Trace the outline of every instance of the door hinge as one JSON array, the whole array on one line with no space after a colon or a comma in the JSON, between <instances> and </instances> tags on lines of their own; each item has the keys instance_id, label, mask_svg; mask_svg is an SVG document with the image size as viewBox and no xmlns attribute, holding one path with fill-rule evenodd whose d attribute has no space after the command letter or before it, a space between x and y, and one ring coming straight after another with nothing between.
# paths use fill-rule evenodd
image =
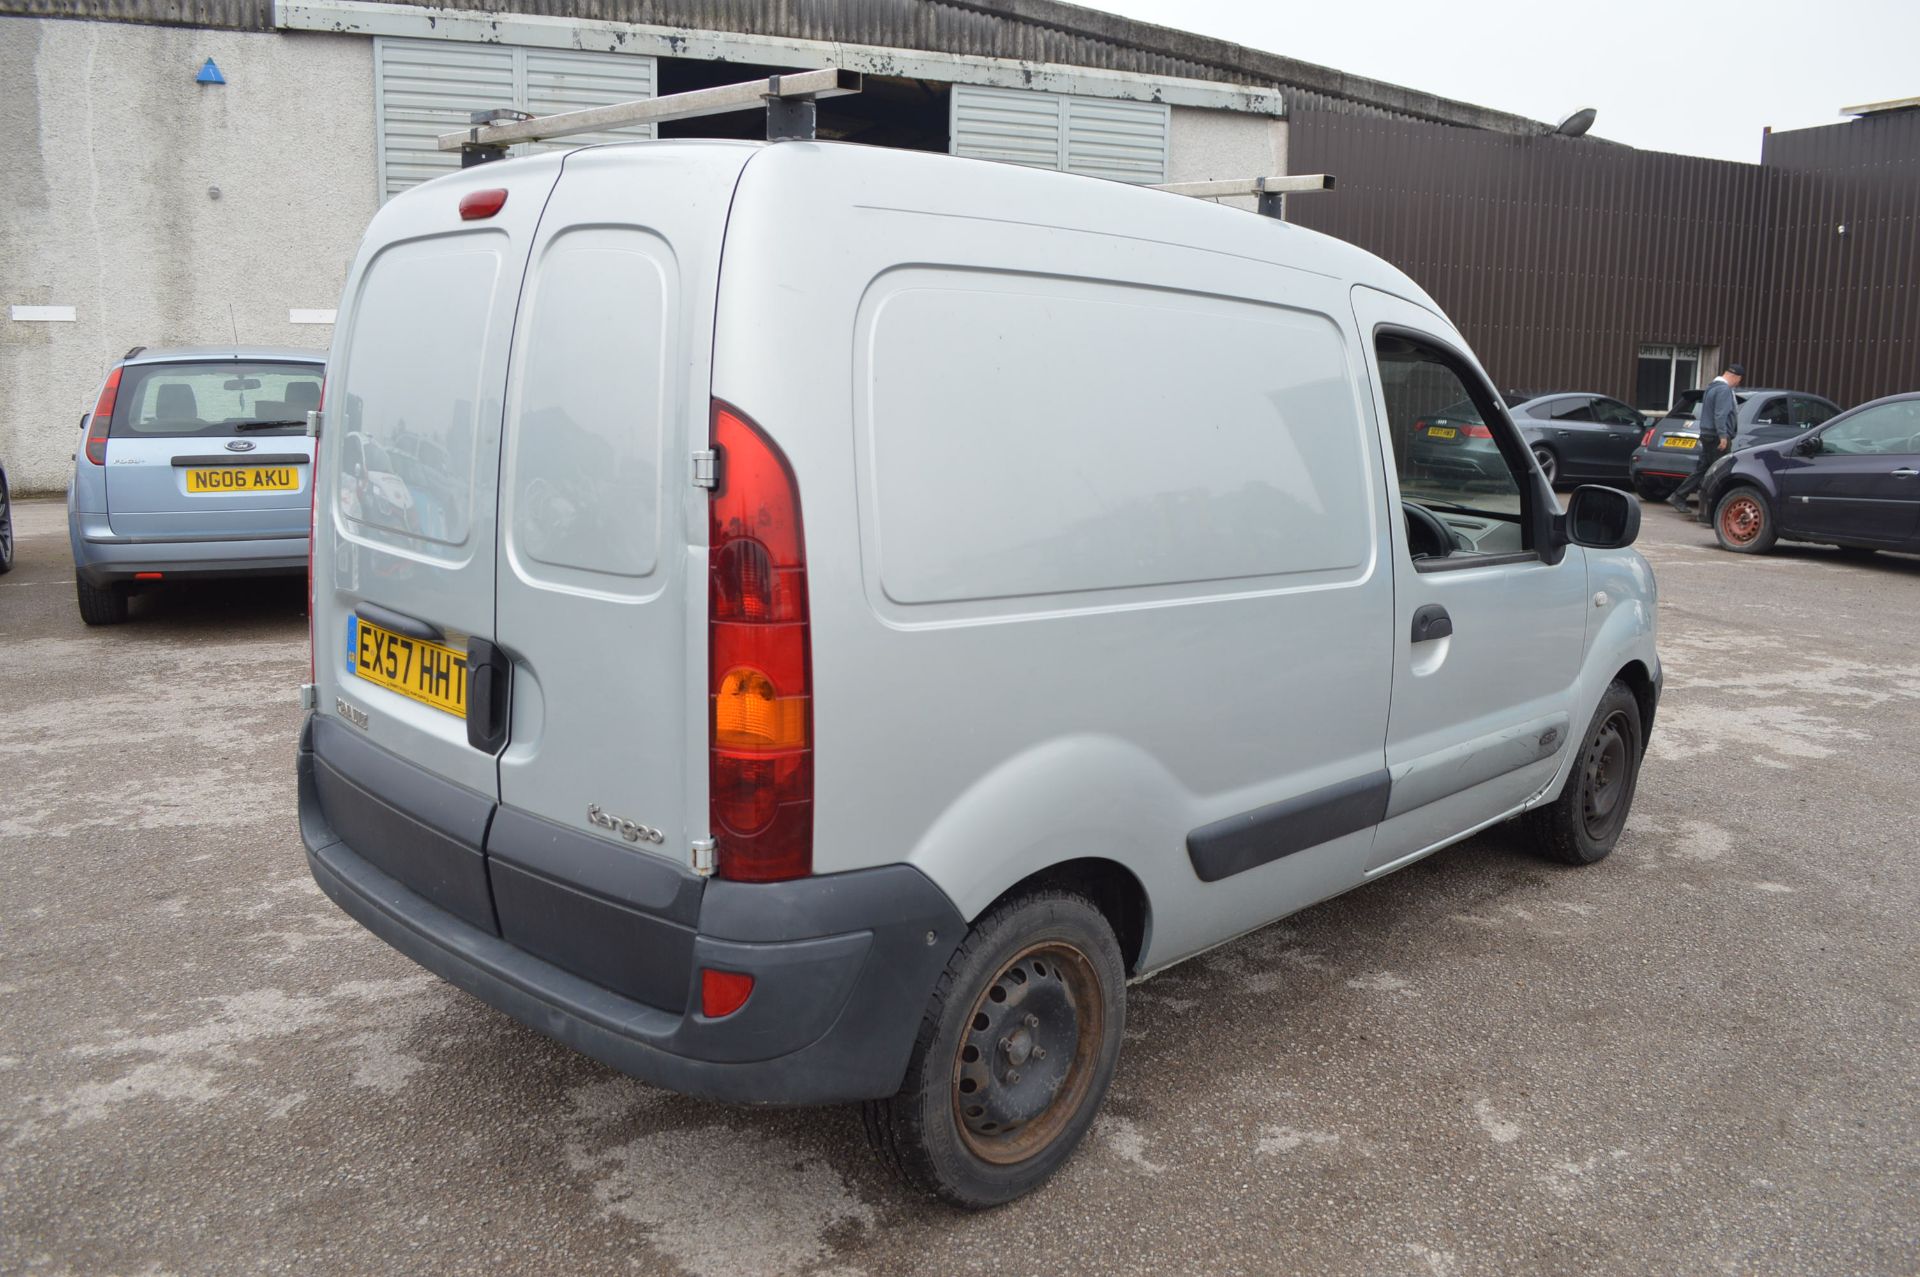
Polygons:
<instances>
[{"instance_id":1,"label":"door hinge","mask_svg":"<svg viewBox=\"0 0 1920 1277\"><path fill-rule=\"evenodd\" d=\"M712 489L717 486L717 471L718 461L716 451L711 449L695 451L692 455L692 482L697 488Z\"/></svg>"},{"instance_id":2,"label":"door hinge","mask_svg":"<svg viewBox=\"0 0 1920 1277\"><path fill-rule=\"evenodd\" d=\"M309 409L306 414L306 433L308 437L318 439L321 434L323 423L323 410L317 409Z\"/></svg>"},{"instance_id":3,"label":"door hinge","mask_svg":"<svg viewBox=\"0 0 1920 1277\"><path fill-rule=\"evenodd\" d=\"M715 842L712 837L693 839L691 846L691 861L693 870L701 876L710 876L715 870Z\"/></svg>"},{"instance_id":4,"label":"door hinge","mask_svg":"<svg viewBox=\"0 0 1920 1277\"><path fill-rule=\"evenodd\" d=\"M299 690L299 701L301 709L310 711L316 709L318 704L317 693L317 684L302 684Z\"/></svg>"}]
</instances>

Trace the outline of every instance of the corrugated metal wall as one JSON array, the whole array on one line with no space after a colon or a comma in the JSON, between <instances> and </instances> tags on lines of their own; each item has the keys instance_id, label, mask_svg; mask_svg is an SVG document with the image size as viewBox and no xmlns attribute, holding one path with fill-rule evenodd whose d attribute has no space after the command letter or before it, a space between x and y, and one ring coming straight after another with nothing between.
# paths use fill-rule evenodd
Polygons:
<instances>
[{"instance_id":1,"label":"corrugated metal wall","mask_svg":"<svg viewBox=\"0 0 1920 1277\"><path fill-rule=\"evenodd\" d=\"M1753 217L1763 200L1762 172L1755 166L1638 151L1602 142L1551 137L1530 138L1297 108L1290 114L1289 167L1296 172L1332 172L1338 180L1336 191L1288 200L1289 219L1358 244L1402 267L1443 306L1499 385L1591 390L1631 400L1639 347L1644 341L1733 346L1746 328L1764 270L1761 234Z\"/></svg>"},{"instance_id":2,"label":"corrugated metal wall","mask_svg":"<svg viewBox=\"0 0 1920 1277\"><path fill-rule=\"evenodd\" d=\"M1307 108L1295 102L1290 112L1289 167L1295 172L1333 172L1336 191L1289 200L1290 219L1373 250L1404 269L1449 312L1499 385L1595 390L1632 401L1638 349L1645 342L1715 347L1748 365L1751 383L1810 389L1848 405L1920 383L1920 111L1772 137L1764 166L1640 151L1595 140L1516 136Z\"/></svg>"},{"instance_id":3,"label":"corrugated metal wall","mask_svg":"<svg viewBox=\"0 0 1920 1277\"><path fill-rule=\"evenodd\" d=\"M1908 110L1826 127L1771 134L1764 143L1763 160L1770 185L1766 250L1770 286L1756 310L1752 363L1798 369L1808 385L1824 389L1846 405L1900 391L1920 389L1920 110Z\"/></svg>"},{"instance_id":4,"label":"corrugated metal wall","mask_svg":"<svg viewBox=\"0 0 1920 1277\"><path fill-rule=\"evenodd\" d=\"M1106 69L1151 77L1175 77L1279 89L1342 110L1405 119L1433 119L1526 133L1544 130L1539 122L1205 37L1048 0L450 0L390 0L430 7L613 21L711 31L829 41ZM272 30L272 0L0 0L0 13L259 30Z\"/></svg>"}]
</instances>

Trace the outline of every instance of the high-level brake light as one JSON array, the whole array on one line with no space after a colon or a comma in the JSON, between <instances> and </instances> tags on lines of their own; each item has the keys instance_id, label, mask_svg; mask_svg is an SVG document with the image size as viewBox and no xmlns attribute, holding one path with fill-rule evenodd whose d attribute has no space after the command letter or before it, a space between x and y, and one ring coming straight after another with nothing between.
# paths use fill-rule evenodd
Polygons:
<instances>
[{"instance_id":1,"label":"high-level brake light","mask_svg":"<svg viewBox=\"0 0 1920 1277\"><path fill-rule=\"evenodd\" d=\"M709 552L710 684L710 817L718 876L739 881L775 881L808 875L812 867L811 671L806 564L799 498L793 472L778 448L741 413L715 402L711 435L718 458L718 480L710 507Z\"/></svg>"},{"instance_id":2,"label":"high-level brake light","mask_svg":"<svg viewBox=\"0 0 1920 1277\"><path fill-rule=\"evenodd\" d=\"M462 197L458 206L459 214L462 220L481 220L492 217L500 211L509 196L506 188L490 188L470 192Z\"/></svg>"}]
</instances>

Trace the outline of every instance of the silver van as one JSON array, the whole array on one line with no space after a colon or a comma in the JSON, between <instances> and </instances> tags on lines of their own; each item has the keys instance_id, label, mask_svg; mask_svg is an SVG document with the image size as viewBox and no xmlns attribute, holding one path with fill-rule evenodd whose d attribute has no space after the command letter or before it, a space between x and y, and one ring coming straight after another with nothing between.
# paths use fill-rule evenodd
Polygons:
<instances>
[{"instance_id":1,"label":"silver van","mask_svg":"<svg viewBox=\"0 0 1920 1277\"><path fill-rule=\"evenodd\" d=\"M395 197L374 218L344 290L320 430L313 569L314 703L298 751L301 829L315 878L342 908L406 955L526 1024L641 1079L694 1095L761 1105L863 1101L872 1142L904 1175L963 1206L984 1207L1028 1192L1069 1157L1100 1105L1120 1051L1127 982L1401 867L1492 824L1519 817L1542 854L1578 865L1602 859L1620 836L1661 689L1651 569L1629 546L1640 519L1631 495L1583 487L1561 509L1464 340L1417 285L1366 252L1282 222L1164 192L992 163L839 144L655 141L471 167ZM1471 476L1409 467L1412 435L1442 406L1472 402L1506 465Z\"/></svg>"}]
</instances>

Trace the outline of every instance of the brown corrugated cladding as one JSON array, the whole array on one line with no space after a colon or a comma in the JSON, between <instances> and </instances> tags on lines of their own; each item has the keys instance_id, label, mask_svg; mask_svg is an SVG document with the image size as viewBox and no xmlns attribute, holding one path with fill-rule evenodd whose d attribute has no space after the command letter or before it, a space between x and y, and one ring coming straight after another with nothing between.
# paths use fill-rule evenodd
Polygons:
<instances>
[{"instance_id":1,"label":"brown corrugated cladding","mask_svg":"<svg viewBox=\"0 0 1920 1277\"><path fill-rule=\"evenodd\" d=\"M1519 136L1299 107L1290 111L1289 166L1293 172L1332 172L1339 182L1334 192L1289 201L1291 220L1361 245L1399 266L1436 299L1464 333L1494 380L1505 387L1580 388L1630 398L1642 341L1731 346L1748 333L1766 265L1757 245L1765 182L1757 166L1640 151L1594 140Z\"/></svg>"},{"instance_id":2,"label":"brown corrugated cladding","mask_svg":"<svg viewBox=\"0 0 1920 1277\"><path fill-rule=\"evenodd\" d=\"M1771 285L1758 310L1750 366L1785 369L1795 384L1818 390L1848 405L1895 392L1920 389L1920 110L1904 110L1825 127L1771 134L1764 143L1763 164L1770 180L1768 249Z\"/></svg>"}]
</instances>

